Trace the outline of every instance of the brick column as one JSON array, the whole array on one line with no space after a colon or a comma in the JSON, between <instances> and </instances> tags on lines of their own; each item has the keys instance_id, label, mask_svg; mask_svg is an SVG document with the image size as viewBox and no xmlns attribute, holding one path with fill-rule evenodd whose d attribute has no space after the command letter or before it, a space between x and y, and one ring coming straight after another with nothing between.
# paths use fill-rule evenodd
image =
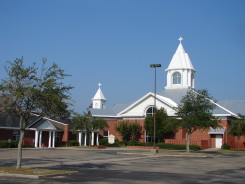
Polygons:
<instances>
[{"instance_id":1,"label":"brick column","mask_svg":"<svg viewBox=\"0 0 245 184\"><path fill-rule=\"evenodd\" d=\"M63 142L67 145L66 146L68 145L69 137L69 126L68 125L64 125L64 132L63 136L62 141Z\"/></svg>"}]
</instances>

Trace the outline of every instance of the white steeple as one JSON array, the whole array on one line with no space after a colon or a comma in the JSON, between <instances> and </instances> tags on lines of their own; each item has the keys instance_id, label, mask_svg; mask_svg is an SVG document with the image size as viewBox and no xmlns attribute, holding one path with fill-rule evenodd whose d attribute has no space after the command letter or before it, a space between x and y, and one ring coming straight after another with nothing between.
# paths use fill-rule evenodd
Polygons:
<instances>
[{"instance_id":1,"label":"white steeple","mask_svg":"<svg viewBox=\"0 0 245 184\"><path fill-rule=\"evenodd\" d=\"M101 83L97 84L99 85L99 89L97 91L95 95L92 99L93 104L93 108L98 109L104 109L105 107L106 98L104 96L102 91L100 87L102 85Z\"/></svg>"},{"instance_id":2,"label":"white steeple","mask_svg":"<svg viewBox=\"0 0 245 184\"><path fill-rule=\"evenodd\" d=\"M168 67L165 71L167 72L167 86L164 88L167 89L188 88L194 88L194 76L195 70L188 55L185 51L181 42L183 39L181 36L178 40L180 41L179 45L174 55L173 56L171 61Z\"/></svg>"}]
</instances>

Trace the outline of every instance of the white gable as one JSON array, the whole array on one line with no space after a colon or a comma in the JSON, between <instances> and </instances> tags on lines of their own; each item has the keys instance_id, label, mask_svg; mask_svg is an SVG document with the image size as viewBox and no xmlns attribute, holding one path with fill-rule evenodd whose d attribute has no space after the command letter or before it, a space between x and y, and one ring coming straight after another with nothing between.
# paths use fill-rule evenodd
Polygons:
<instances>
[{"instance_id":1,"label":"white gable","mask_svg":"<svg viewBox=\"0 0 245 184\"><path fill-rule=\"evenodd\" d=\"M125 117L139 116L141 117L145 116L146 111L149 107L154 106L154 94L152 93L148 93L143 97L118 114L118 116ZM174 108L178 106L177 105L175 102L168 98L158 95L156 95L156 107L157 109L164 108L167 113L169 116L173 116L175 112Z\"/></svg>"},{"instance_id":2,"label":"white gable","mask_svg":"<svg viewBox=\"0 0 245 184\"><path fill-rule=\"evenodd\" d=\"M49 121L45 121L44 123L40 125L37 129L48 130L56 130L56 129Z\"/></svg>"}]
</instances>

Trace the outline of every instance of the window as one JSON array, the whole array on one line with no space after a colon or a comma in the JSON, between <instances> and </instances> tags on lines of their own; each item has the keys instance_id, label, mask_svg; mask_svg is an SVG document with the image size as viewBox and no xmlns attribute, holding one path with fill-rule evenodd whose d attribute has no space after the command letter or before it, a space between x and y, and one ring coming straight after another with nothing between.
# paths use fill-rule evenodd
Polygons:
<instances>
[{"instance_id":1,"label":"window","mask_svg":"<svg viewBox=\"0 0 245 184\"><path fill-rule=\"evenodd\" d=\"M149 107L146 111L146 117L149 116L153 116L155 112L155 108L153 107ZM146 135L145 140L147 142L152 142L153 138L151 135L150 137L147 131L146 132L145 137Z\"/></svg>"},{"instance_id":2,"label":"window","mask_svg":"<svg viewBox=\"0 0 245 184\"><path fill-rule=\"evenodd\" d=\"M149 107L146 112L146 116L153 116L155 112L155 108L153 107Z\"/></svg>"},{"instance_id":3,"label":"window","mask_svg":"<svg viewBox=\"0 0 245 184\"><path fill-rule=\"evenodd\" d=\"M13 140L19 140L20 134L19 130L14 130L12 136L13 136Z\"/></svg>"},{"instance_id":4,"label":"window","mask_svg":"<svg viewBox=\"0 0 245 184\"><path fill-rule=\"evenodd\" d=\"M148 142L153 142L153 137L151 135L150 137L147 131L146 134L145 141Z\"/></svg>"},{"instance_id":5,"label":"window","mask_svg":"<svg viewBox=\"0 0 245 184\"><path fill-rule=\"evenodd\" d=\"M181 84L181 74L179 72L175 72L173 75L173 84Z\"/></svg>"},{"instance_id":6,"label":"window","mask_svg":"<svg viewBox=\"0 0 245 184\"><path fill-rule=\"evenodd\" d=\"M104 130L103 136L104 138L108 138L109 134L109 130Z\"/></svg>"}]
</instances>

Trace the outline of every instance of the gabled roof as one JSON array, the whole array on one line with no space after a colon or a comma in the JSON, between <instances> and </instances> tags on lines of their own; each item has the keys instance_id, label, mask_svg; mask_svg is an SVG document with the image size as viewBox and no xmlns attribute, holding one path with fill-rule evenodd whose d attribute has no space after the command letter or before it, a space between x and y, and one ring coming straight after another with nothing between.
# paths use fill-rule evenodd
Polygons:
<instances>
[{"instance_id":1,"label":"gabled roof","mask_svg":"<svg viewBox=\"0 0 245 184\"><path fill-rule=\"evenodd\" d=\"M136 101L130 104L123 104L115 105L110 109L90 109L90 111L93 116L102 117L122 117L124 113L125 113L131 110L148 98L154 96L154 94L150 92ZM215 104L216 108L212 111L215 116L229 116L238 117L236 113L245 114L245 100L231 100L221 101L215 102L211 100L211 102ZM165 104L174 109L179 104L180 104L182 99L186 94L188 90L191 90L191 88L187 89L166 89L157 93L156 97L161 103Z\"/></svg>"},{"instance_id":2,"label":"gabled roof","mask_svg":"<svg viewBox=\"0 0 245 184\"><path fill-rule=\"evenodd\" d=\"M238 114L245 115L245 100L223 100L219 101L216 103L222 106L227 109L228 109L234 113Z\"/></svg>"},{"instance_id":3,"label":"gabled roof","mask_svg":"<svg viewBox=\"0 0 245 184\"><path fill-rule=\"evenodd\" d=\"M9 114L4 112L0 112L0 127L5 128L19 128L19 125L20 121L19 117L13 115L9 115ZM29 119L28 122L32 123L32 122L37 120L39 117L33 114Z\"/></svg>"},{"instance_id":4,"label":"gabled roof","mask_svg":"<svg viewBox=\"0 0 245 184\"><path fill-rule=\"evenodd\" d=\"M53 120L48 118L43 117L39 117L39 119L38 119L28 126L27 128L31 128L38 129L40 126L41 128L41 125L47 122L52 125L55 129L59 130L63 130L64 128L64 126L65 124L58 121Z\"/></svg>"},{"instance_id":5,"label":"gabled roof","mask_svg":"<svg viewBox=\"0 0 245 184\"><path fill-rule=\"evenodd\" d=\"M185 51L182 44L181 45L181 41L174 55L173 56L171 61L168 67L165 71L177 69L188 69L192 70L196 71L195 70L190 59L188 55Z\"/></svg>"},{"instance_id":6,"label":"gabled roof","mask_svg":"<svg viewBox=\"0 0 245 184\"><path fill-rule=\"evenodd\" d=\"M148 99L154 97L154 93L150 92L148 93L136 101L130 104L121 104L115 105L110 109L95 109L91 108L90 110L91 114L95 117L97 116L104 117L121 117L123 116L133 109L138 106L143 102ZM177 103L176 103L171 99L167 97L157 94L156 95L156 99L161 103L162 103L171 108L173 108L177 107ZM153 105L153 101L152 101L150 105Z\"/></svg>"},{"instance_id":7,"label":"gabled roof","mask_svg":"<svg viewBox=\"0 0 245 184\"><path fill-rule=\"evenodd\" d=\"M92 115L95 116L100 115L98 116L104 117L102 116L112 117L116 117L119 112L120 112L129 106L131 104L118 104L114 105L111 109L100 109L90 108L89 110Z\"/></svg>"},{"instance_id":8,"label":"gabled roof","mask_svg":"<svg viewBox=\"0 0 245 184\"><path fill-rule=\"evenodd\" d=\"M150 92L148 93L144 96L138 100L133 103L118 114L118 115L122 115L122 114L127 112L128 111L132 109L138 105L142 103L142 102L150 97L154 97L154 93ZM156 100L157 100L163 103L172 108L178 107L177 106L177 105L174 101L169 98L156 94Z\"/></svg>"},{"instance_id":9,"label":"gabled roof","mask_svg":"<svg viewBox=\"0 0 245 184\"><path fill-rule=\"evenodd\" d=\"M182 89L165 89L161 91L160 90L157 94L168 98L174 101L175 103L180 104L180 103L182 99L186 94L189 89L190 91L190 88L184 88Z\"/></svg>"}]
</instances>

